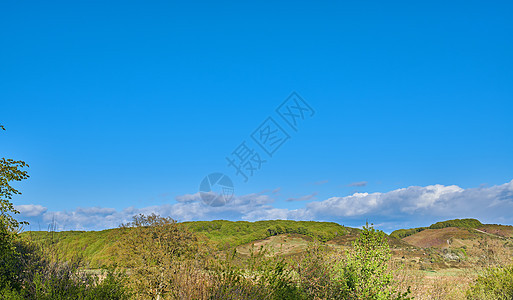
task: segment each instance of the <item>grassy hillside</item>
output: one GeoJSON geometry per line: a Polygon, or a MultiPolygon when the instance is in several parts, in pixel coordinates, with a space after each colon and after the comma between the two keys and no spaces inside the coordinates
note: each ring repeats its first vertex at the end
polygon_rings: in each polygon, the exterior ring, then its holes
{"type": "MultiPolygon", "coordinates": [[[[286,255],[299,253],[305,249],[309,241],[316,239],[334,246],[350,246],[358,235],[360,230],[329,222],[295,221],[282,220],[250,222],[240,221],[236,222],[220,220],[210,221],[186,222],[182,224],[190,230],[205,238],[220,250],[230,249],[236,247],[240,253],[248,253],[250,248],[254,245],[259,246],[264,245],[279,248],[278,252],[286,255]]],[[[445,266],[442,262],[446,250],[459,251],[461,260],[467,255],[471,256],[482,257],[486,247],[495,243],[502,249],[513,252],[513,227],[501,225],[486,225],[474,219],[457,219],[436,223],[427,227],[395,230],[390,236],[389,243],[397,257],[412,261],[416,261],[415,265],[430,267],[433,262],[439,262],[440,267],[445,266]],[[428,248],[432,250],[422,250],[428,248]]],[[[62,258],[68,260],[74,257],[80,256],[84,262],[84,266],[88,268],[98,268],[104,265],[108,265],[115,261],[118,253],[117,244],[121,234],[119,228],[101,231],[28,232],[22,233],[23,238],[32,240],[51,249],[62,258]]]]}
{"type": "Polygon", "coordinates": [[[332,239],[338,236],[346,235],[349,231],[349,229],[336,223],[326,222],[304,221],[294,221],[284,220],[264,221],[250,222],[240,221],[236,222],[221,220],[215,221],[207,221],[189,222],[183,223],[192,231],[202,234],[222,247],[234,247],[254,241],[281,234],[301,234],[324,242],[332,239]]]}
{"type": "Polygon", "coordinates": [[[397,254],[416,262],[412,266],[424,270],[437,270],[454,268],[475,269],[491,266],[506,265],[512,262],[513,254],[513,226],[489,224],[484,224],[474,219],[458,219],[435,223],[428,227],[398,230],[392,233],[395,239],[415,247],[417,254],[411,255],[404,249],[397,249],[397,254]]]}
{"type": "Polygon", "coordinates": [[[448,227],[440,229],[427,229],[415,234],[406,237],[401,239],[411,245],[418,247],[426,248],[430,247],[439,248],[447,247],[452,244],[454,245],[456,240],[470,240],[477,236],[477,233],[472,233],[465,229],[453,227],[448,227]]]}
{"type": "MultiPolygon", "coordinates": [[[[227,249],[281,234],[298,234],[322,241],[328,241],[336,237],[345,235],[357,229],[348,228],[335,223],[307,221],[292,221],[284,220],[249,222],[240,221],[236,222],[220,220],[213,221],[183,222],[190,230],[204,236],[220,249],[227,249]]],[[[119,228],[100,231],[74,231],[52,232],[35,231],[22,233],[22,237],[51,248],[60,257],[68,260],[75,257],[80,256],[85,263],[85,267],[96,268],[112,263],[116,259],[117,245],[120,235],[119,228]]]]}
{"type": "MultiPolygon", "coordinates": [[[[424,227],[396,230],[388,237],[392,258],[392,265],[404,267],[406,273],[405,284],[419,288],[413,290],[413,295],[418,299],[424,299],[427,294],[451,295],[446,299],[463,299],[465,290],[476,276],[478,271],[488,267],[506,265],[512,262],[513,254],[513,226],[484,224],[474,219],[457,219],[437,223],[424,227]]],[[[181,224],[219,249],[223,250],[235,248],[239,254],[237,263],[250,260],[255,250],[265,247],[271,253],[297,261],[312,247],[311,241],[315,239],[326,242],[327,248],[345,253],[360,234],[361,230],[327,222],[301,222],[280,220],[272,221],[247,222],[241,221],[237,222],[218,220],[214,221],[186,222],[181,224]]],[[[26,232],[21,235],[23,239],[30,239],[56,254],[64,261],[78,256],[82,258],[84,268],[95,269],[115,263],[119,255],[119,243],[122,233],[120,229],[112,229],[102,231],[26,232]]]]}
{"type": "Polygon", "coordinates": [[[390,234],[390,236],[400,239],[407,237],[428,229],[441,229],[450,227],[461,228],[478,228],[484,226],[481,222],[475,219],[456,219],[452,220],[449,220],[435,223],[428,227],[423,227],[407,229],[400,229],[395,231],[390,234]]]}
{"type": "Polygon", "coordinates": [[[513,226],[500,225],[494,224],[486,224],[484,225],[479,227],[476,229],[493,235],[509,238],[513,238],[513,226]]]}
{"type": "Polygon", "coordinates": [[[104,265],[111,263],[116,255],[116,247],[120,234],[119,229],[110,229],[101,231],[73,231],[51,232],[37,231],[25,232],[21,234],[22,238],[34,242],[51,251],[61,259],[68,260],[76,258],[80,258],[84,261],[84,266],[90,268],[98,268],[104,265]]]}

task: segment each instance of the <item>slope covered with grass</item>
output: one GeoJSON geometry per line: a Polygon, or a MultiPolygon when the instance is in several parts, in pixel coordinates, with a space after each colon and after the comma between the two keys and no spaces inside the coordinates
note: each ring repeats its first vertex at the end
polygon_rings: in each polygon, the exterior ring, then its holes
{"type": "Polygon", "coordinates": [[[221,247],[234,247],[254,241],[281,234],[301,234],[324,242],[332,239],[338,236],[345,235],[349,232],[348,228],[336,223],[328,222],[302,221],[279,220],[250,222],[240,221],[236,222],[221,220],[215,221],[208,221],[188,222],[184,223],[190,230],[204,235],[221,247]]]}
{"type": "MultiPolygon", "coordinates": [[[[327,241],[339,236],[345,235],[355,230],[335,223],[325,222],[280,220],[251,222],[240,221],[236,222],[220,220],[208,221],[187,222],[183,223],[189,230],[203,236],[220,250],[226,249],[281,234],[298,234],[322,241],[327,241]]],[[[74,231],[52,232],[34,231],[22,233],[22,238],[30,240],[46,248],[60,258],[67,260],[79,257],[86,268],[98,268],[115,262],[118,251],[117,244],[121,234],[120,229],[110,229],[101,231],[74,231]]]]}
{"type": "Polygon", "coordinates": [[[390,234],[390,236],[395,238],[402,239],[415,234],[423,231],[427,229],[441,229],[450,227],[461,228],[478,228],[484,226],[479,220],[475,219],[453,219],[455,220],[450,220],[439,222],[433,224],[428,227],[422,227],[407,229],[400,229],[395,231],[390,234]]]}

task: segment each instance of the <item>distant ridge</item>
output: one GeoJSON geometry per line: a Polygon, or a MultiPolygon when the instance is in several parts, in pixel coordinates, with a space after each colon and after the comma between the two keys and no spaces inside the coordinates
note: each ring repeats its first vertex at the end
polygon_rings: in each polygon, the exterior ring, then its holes
{"type": "Polygon", "coordinates": [[[407,229],[400,229],[395,231],[390,234],[390,236],[400,239],[407,237],[419,232],[423,231],[427,229],[441,229],[449,227],[464,228],[478,228],[484,225],[477,219],[468,218],[466,219],[456,219],[439,222],[433,224],[428,227],[422,227],[407,229]]]}

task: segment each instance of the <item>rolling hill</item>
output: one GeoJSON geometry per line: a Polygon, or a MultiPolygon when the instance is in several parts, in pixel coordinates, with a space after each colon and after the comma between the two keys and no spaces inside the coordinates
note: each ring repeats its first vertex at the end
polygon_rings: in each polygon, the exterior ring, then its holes
{"type": "MultiPolygon", "coordinates": [[[[477,265],[483,265],[511,259],[513,255],[513,226],[490,224],[484,224],[474,219],[458,219],[435,223],[427,227],[396,230],[387,237],[393,253],[393,259],[405,262],[411,267],[424,270],[451,268],[464,268],[477,265]]],[[[288,256],[301,254],[312,240],[318,240],[334,247],[347,248],[358,237],[360,230],[329,222],[275,220],[253,222],[216,220],[210,221],[187,222],[183,223],[189,230],[196,233],[220,251],[236,248],[240,255],[249,255],[252,247],[269,247],[275,254],[288,256]]],[[[84,267],[93,269],[108,265],[116,261],[118,243],[120,236],[120,228],[100,231],[74,231],[52,232],[32,231],[23,233],[22,238],[31,240],[51,249],[61,258],[68,259],[79,256],[84,263],[84,267]]]]}

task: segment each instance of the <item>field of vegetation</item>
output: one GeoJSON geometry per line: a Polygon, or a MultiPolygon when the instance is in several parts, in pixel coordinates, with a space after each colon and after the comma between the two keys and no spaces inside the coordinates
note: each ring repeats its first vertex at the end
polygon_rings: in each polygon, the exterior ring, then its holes
{"type": "Polygon", "coordinates": [[[8,299],[77,299],[69,293],[75,293],[84,299],[511,299],[512,279],[513,227],[509,226],[481,224],[478,220],[453,220],[437,223],[422,229],[409,229],[396,231],[389,236],[369,226],[357,229],[326,222],[301,222],[280,220],[252,222],[210,221],[177,223],[169,218],[141,215],[119,228],[101,231],[25,232],[11,236],[12,251],[16,268],[35,265],[40,267],[29,267],[30,272],[16,275],[17,280],[3,285],[2,295],[8,299]]]}

